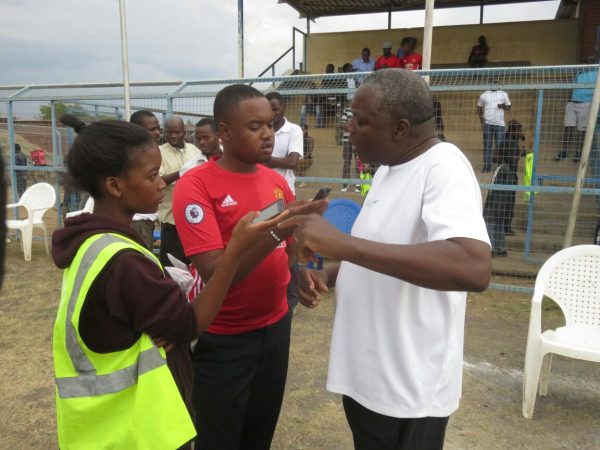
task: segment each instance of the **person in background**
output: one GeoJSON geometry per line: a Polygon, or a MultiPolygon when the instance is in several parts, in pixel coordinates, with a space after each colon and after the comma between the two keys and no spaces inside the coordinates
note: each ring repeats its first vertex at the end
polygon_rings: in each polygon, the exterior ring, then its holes
{"type": "Polygon", "coordinates": [[[401,42],[399,47],[397,50],[396,55],[400,60],[405,54],[405,53],[409,51],[411,38],[409,37],[404,37],[401,42]]]}
{"type": "MultiPolygon", "coordinates": [[[[265,96],[270,103],[273,113],[273,126],[275,134],[275,139],[270,160],[264,164],[273,169],[285,178],[290,188],[295,197],[295,176],[294,171],[298,169],[299,161],[304,158],[303,151],[303,134],[302,130],[299,126],[288,121],[284,115],[285,112],[283,98],[278,92],[270,92],[265,96]]],[[[290,280],[287,290],[287,300],[290,311],[294,312],[298,303],[298,298],[295,280],[296,275],[299,269],[298,263],[293,259],[290,268],[290,280]]]]}
{"type": "Polygon", "coordinates": [[[324,292],[335,285],[336,306],[331,345],[327,389],[343,396],[343,405],[356,450],[392,449],[421,450],[442,449],[449,416],[458,408],[462,381],[464,325],[467,291],[484,291],[488,286],[491,274],[490,246],[483,218],[479,183],[467,158],[455,145],[440,142],[436,137],[431,94],[425,81],[415,73],[405,70],[382,70],[367,76],[355,94],[352,104],[353,115],[347,127],[361,161],[366,164],[381,164],[350,235],[342,233],[321,217],[314,214],[287,219],[277,227],[283,231],[293,229],[299,255],[316,254],[340,263],[331,263],[322,271],[302,269],[298,279],[301,302],[311,308],[317,307],[324,292]]]}
{"type": "MultiPolygon", "coordinates": [[[[323,113],[327,106],[327,95],[313,95],[307,94],[301,109],[300,116],[300,125],[306,124],[306,118],[307,114],[312,112],[315,114],[316,124],[316,128],[324,128],[323,117],[323,113]]],[[[332,88],[336,88],[339,81],[337,80],[322,80],[320,87],[321,89],[332,88]]],[[[335,70],[335,65],[328,63],[325,69],[325,74],[333,74],[335,70]]]]}
{"type": "Polygon", "coordinates": [[[420,70],[422,67],[422,55],[415,52],[415,50],[418,40],[413,37],[409,37],[404,39],[401,48],[403,51],[403,55],[400,59],[401,63],[401,67],[410,70],[420,70]]]}
{"type": "MultiPolygon", "coordinates": [[[[27,172],[22,170],[17,170],[16,172],[17,190],[19,199],[25,191],[27,187],[27,172]]],[[[22,152],[21,147],[18,143],[14,143],[15,153],[15,165],[22,167],[27,166],[28,163],[26,155],[22,152]]]]}
{"type": "MultiPolygon", "coordinates": [[[[521,147],[521,143],[525,141],[526,137],[524,136],[522,124],[515,119],[508,121],[504,140],[500,144],[509,172],[509,184],[515,185],[519,185],[518,172],[518,164],[521,157],[526,155],[526,147],[521,147]]],[[[508,194],[508,202],[506,214],[506,219],[504,229],[506,236],[513,236],[515,232],[512,227],[512,223],[514,216],[514,209],[516,197],[516,191],[506,191],[508,194]]]]}
{"type": "Polygon", "coordinates": [[[483,137],[483,165],[482,172],[491,172],[493,161],[493,141],[497,150],[504,137],[505,129],[504,112],[510,110],[511,104],[508,94],[504,91],[497,88],[498,80],[495,78],[491,81],[493,88],[482,93],[477,103],[477,112],[482,125],[483,137]]]}
{"type": "Polygon", "coordinates": [[[370,48],[366,47],[361,50],[361,58],[356,59],[352,61],[351,66],[352,64],[353,71],[360,72],[370,72],[374,70],[375,62],[370,56],[371,54],[370,48]]]}
{"type": "MultiPolygon", "coordinates": [[[[347,179],[354,178],[354,179],[358,178],[358,169],[357,162],[355,162],[354,170],[352,170],[352,162],[356,157],[353,144],[350,141],[350,133],[348,129],[348,125],[353,117],[353,112],[351,107],[347,107],[343,110],[340,122],[340,126],[342,130],[342,155],[343,159],[342,174],[342,178],[347,179]]],[[[347,192],[352,189],[356,192],[361,193],[360,185],[354,185],[354,189],[349,183],[344,183],[340,191],[343,192],[347,192]]]]}
{"type": "Polygon", "coordinates": [[[386,68],[400,68],[402,65],[401,61],[396,55],[392,54],[392,44],[389,42],[384,42],[383,47],[383,55],[378,58],[375,63],[374,70],[378,70],[386,68]]]}
{"type": "Polygon", "coordinates": [[[285,109],[283,98],[278,92],[270,92],[265,96],[271,105],[273,113],[273,126],[275,134],[275,140],[272,154],[270,159],[264,164],[268,167],[272,168],[286,179],[291,190],[295,195],[295,177],[294,172],[298,167],[298,163],[303,157],[303,133],[301,127],[288,121],[284,115],[285,109]]]}
{"type": "Polygon", "coordinates": [[[223,153],[221,148],[216,125],[213,119],[209,118],[203,118],[196,123],[195,134],[195,138],[199,148],[207,159],[216,158],[220,157],[223,153]]]}
{"type": "Polygon", "coordinates": [[[441,141],[446,141],[445,133],[445,129],[442,112],[442,107],[441,103],[437,99],[433,99],[434,116],[436,132],[438,137],[441,141]]]}
{"type": "MultiPolygon", "coordinates": [[[[557,154],[554,159],[558,161],[567,157],[569,149],[575,144],[575,149],[573,155],[573,161],[579,161],[581,150],[589,116],[594,90],[593,88],[579,88],[573,90],[570,102],[567,103],[565,109],[562,148],[557,154]]],[[[581,71],[576,78],[576,83],[587,84],[587,83],[594,84],[598,75],[598,68],[594,67],[581,71]]],[[[584,64],[596,64],[597,58],[593,55],[589,55],[584,60],[584,64]]]]}
{"type": "MultiPolygon", "coordinates": [[[[297,172],[299,177],[305,177],[313,162],[314,138],[309,135],[308,129],[308,125],[305,124],[301,126],[303,133],[303,150],[304,158],[299,161],[298,172],[297,172]]],[[[307,186],[306,182],[302,182],[298,184],[299,189],[307,186]]]]}
{"type": "Polygon", "coordinates": [[[481,35],[478,39],[478,44],[473,47],[469,55],[468,60],[470,67],[475,68],[479,68],[484,67],[487,62],[487,56],[489,52],[489,48],[487,44],[485,36],[481,35]]]}
{"type": "MultiPolygon", "coordinates": [[[[139,235],[142,239],[146,247],[151,251],[154,247],[154,233],[155,223],[158,219],[158,214],[156,213],[144,214],[137,213],[133,215],[131,226],[139,235]]],[[[161,133],[159,121],[152,112],[145,110],[140,110],[133,113],[130,118],[130,122],[140,126],[147,130],[153,140],[158,144],[160,143],[161,133]]]]}
{"type": "Polygon", "coordinates": [[[185,142],[185,125],[181,117],[173,116],[166,120],[164,134],[167,142],[159,147],[162,158],[160,174],[167,185],[165,193],[165,197],[158,210],[158,216],[161,223],[161,238],[159,259],[164,266],[172,265],[167,256],[169,253],[187,264],[191,262],[186,258],[178,235],[172,211],[172,195],[175,184],[187,171],[207,161],[207,159],[195,145],[185,142]]]}
{"type": "MultiPolygon", "coordinates": [[[[349,105],[353,97],[353,92],[350,92],[345,95],[341,95],[337,96],[337,101],[341,108],[345,107],[345,105],[349,105]]],[[[358,84],[356,79],[352,75],[348,75],[346,79],[346,86],[350,90],[354,91],[357,87],[358,84]]],[[[354,73],[353,67],[351,63],[345,63],[342,67],[342,72],[347,74],[354,73]]]]}
{"type": "MultiPolygon", "coordinates": [[[[493,189],[488,192],[483,210],[483,214],[492,246],[492,256],[507,256],[506,234],[514,234],[511,224],[514,213],[514,206],[516,195],[516,191],[493,189]]],[[[521,149],[519,144],[524,138],[521,124],[515,120],[510,120],[505,136],[499,147],[499,165],[492,178],[491,184],[516,186],[518,182],[517,168],[519,159],[525,153],[521,149]]]]}

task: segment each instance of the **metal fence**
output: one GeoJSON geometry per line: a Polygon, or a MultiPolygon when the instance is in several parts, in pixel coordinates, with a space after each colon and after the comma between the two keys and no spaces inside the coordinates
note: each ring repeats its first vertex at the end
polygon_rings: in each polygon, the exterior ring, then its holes
{"type": "MultiPolygon", "coordinates": [[[[437,127],[440,137],[458,146],[470,160],[481,185],[487,223],[493,233],[502,227],[493,262],[494,273],[504,278],[493,287],[529,292],[538,269],[547,258],[562,247],[569,218],[585,129],[585,105],[571,102],[573,90],[594,90],[594,84],[579,75],[597,70],[598,66],[561,66],[514,68],[433,70],[421,74],[428,77],[433,94],[437,127]],[[497,107],[496,113],[503,111],[506,128],[490,127],[480,122],[477,106],[484,91],[505,91],[509,100],[502,99],[504,107],[497,107]],[[488,167],[484,161],[484,139],[491,138],[488,167]],[[525,178],[525,166],[530,169],[525,178]]],[[[284,96],[286,117],[292,122],[305,125],[314,145],[311,155],[305,155],[297,174],[297,194],[299,198],[308,198],[322,185],[332,186],[335,196],[349,198],[362,203],[361,186],[367,186],[373,167],[363,165],[353,153],[344,135],[345,114],[355,90],[366,74],[362,73],[339,73],[323,75],[301,75],[286,77],[131,84],[131,111],[146,109],[154,112],[162,123],[170,115],[180,115],[189,129],[192,143],[194,124],[202,117],[211,116],[215,94],[231,83],[248,83],[264,92],[277,91],[284,96]]],[[[57,124],[57,118],[62,112],[69,111],[88,121],[123,117],[122,85],[106,84],[0,86],[0,143],[7,158],[14,200],[16,196],[17,174],[25,170],[29,183],[39,179],[51,180],[63,195],[58,205],[59,222],[66,209],[77,209],[77,198],[61,189],[61,172],[73,133],[57,124]],[[44,148],[48,156],[48,166],[16,166],[14,156],[14,143],[19,143],[25,154],[37,148],[44,148]]],[[[597,233],[599,182],[598,139],[593,142],[589,166],[582,192],[582,201],[576,216],[574,244],[593,243],[597,233]]],[[[596,137],[600,139],[600,127],[596,127],[596,137]]]]}

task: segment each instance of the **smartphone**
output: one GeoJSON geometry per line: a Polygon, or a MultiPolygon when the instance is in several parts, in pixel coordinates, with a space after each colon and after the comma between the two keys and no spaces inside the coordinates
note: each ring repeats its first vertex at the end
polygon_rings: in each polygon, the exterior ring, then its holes
{"type": "Polygon", "coordinates": [[[329,194],[331,190],[331,188],[329,187],[322,187],[316,194],[313,199],[313,201],[325,199],[329,194]]]}
{"type": "Polygon", "coordinates": [[[256,223],[264,221],[272,218],[276,216],[282,212],[285,208],[285,203],[284,199],[278,199],[260,211],[260,215],[253,219],[252,223],[256,223]]]}

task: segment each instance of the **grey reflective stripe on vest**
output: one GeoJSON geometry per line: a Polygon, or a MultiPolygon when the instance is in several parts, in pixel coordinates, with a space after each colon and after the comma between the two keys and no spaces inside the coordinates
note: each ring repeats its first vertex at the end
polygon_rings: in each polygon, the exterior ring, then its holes
{"type": "Polygon", "coordinates": [[[78,377],[62,378],[57,378],[56,383],[58,390],[58,394],[60,398],[88,397],[105,394],[116,393],[136,384],[139,376],[156,368],[160,367],[166,363],[156,348],[152,348],[142,352],[136,364],[112,373],[103,375],[97,375],[95,371],[82,374],[78,377]]]}
{"type": "Polygon", "coordinates": [[[90,245],[83,257],[79,266],[67,307],[66,322],[66,348],[73,365],[79,375],[75,377],[56,378],[59,398],[86,397],[118,392],[137,383],[138,376],[166,364],[166,361],[155,346],[141,353],[137,362],[131,366],[109,374],[99,375],[77,340],[77,332],[72,323],[72,317],[84,280],[99,254],[110,244],[122,242],[130,243],[113,235],[104,235],[90,245]]]}

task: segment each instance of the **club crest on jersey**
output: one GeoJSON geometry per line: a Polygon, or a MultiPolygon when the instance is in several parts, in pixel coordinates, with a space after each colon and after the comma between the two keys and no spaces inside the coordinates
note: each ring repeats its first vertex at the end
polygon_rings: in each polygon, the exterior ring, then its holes
{"type": "Polygon", "coordinates": [[[276,200],[283,199],[285,198],[284,193],[284,192],[281,188],[277,188],[275,189],[274,189],[273,193],[276,200]]]}
{"type": "Polygon", "coordinates": [[[187,221],[192,224],[198,224],[203,220],[204,216],[204,211],[199,205],[195,204],[188,204],[185,209],[185,216],[187,221]]]}

